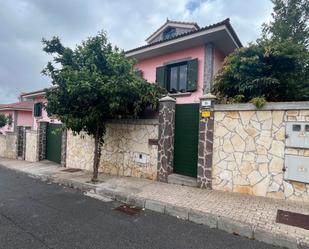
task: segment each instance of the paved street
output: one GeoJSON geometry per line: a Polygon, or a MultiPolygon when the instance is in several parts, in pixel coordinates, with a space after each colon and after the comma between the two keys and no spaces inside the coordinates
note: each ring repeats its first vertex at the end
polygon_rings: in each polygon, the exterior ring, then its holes
{"type": "Polygon", "coordinates": [[[104,202],[84,196],[80,191],[66,188],[53,184],[48,184],[19,173],[0,167],[0,248],[7,249],[16,248],[20,249],[53,248],[127,248],[159,248],[196,249],[200,248],[215,249],[233,248],[237,249],[264,248],[276,248],[269,245],[230,234],[217,230],[210,229],[206,227],[165,215],[158,214],[150,211],[144,211],[133,216],[114,210],[120,204],[116,202],[104,202]]]}

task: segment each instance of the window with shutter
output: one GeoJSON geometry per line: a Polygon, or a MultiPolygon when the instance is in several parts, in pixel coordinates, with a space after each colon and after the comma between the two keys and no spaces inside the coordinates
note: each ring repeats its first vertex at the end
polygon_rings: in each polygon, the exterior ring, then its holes
{"type": "Polygon", "coordinates": [[[197,89],[198,71],[198,59],[194,59],[188,61],[177,63],[159,67],[156,68],[156,82],[160,85],[165,88],[171,93],[179,93],[192,92],[197,89]]]}
{"type": "Polygon", "coordinates": [[[34,117],[41,117],[42,115],[42,103],[38,103],[34,104],[34,117]]]}
{"type": "Polygon", "coordinates": [[[160,66],[162,67],[157,67],[156,70],[156,83],[160,85],[161,87],[166,88],[167,84],[166,75],[166,71],[167,67],[165,66],[160,66]]]}

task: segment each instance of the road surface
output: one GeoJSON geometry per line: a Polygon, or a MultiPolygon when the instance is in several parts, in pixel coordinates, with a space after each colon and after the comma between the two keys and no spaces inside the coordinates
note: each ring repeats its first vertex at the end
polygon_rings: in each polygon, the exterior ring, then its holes
{"type": "Polygon", "coordinates": [[[145,210],[135,215],[129,215],[114,209],[122,204],[115,202],[103,202],[86,196],[80,191],[45,182],[29,177],[24,174],[8,170],[0,166],[0,249],[35,249],[39,248],[72,249],[94,249],[98,248],[111,249],[192,249],[265,249],[276,248],[269,245],[230,234],[169,216],[145,210]]]}

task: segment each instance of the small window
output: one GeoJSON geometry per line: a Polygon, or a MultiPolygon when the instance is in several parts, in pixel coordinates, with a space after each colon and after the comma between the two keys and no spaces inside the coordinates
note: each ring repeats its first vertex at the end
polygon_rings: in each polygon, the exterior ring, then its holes
{"type": "Polygon", "coordinates": [[[301,125],[297,124],[294,124],[292,127],[293,131],[301,131],[301,125]]]}
{"type": "Polygon", "coordinates": [[[41,117],[42,115],[42,108],[43,104],[41,103],[38,103],[34,104],[34,117],[41,117]]]}
{"type": "Polygon", "coordinates": [[[163,34],[163,39],[168,39],[174,37],[176,34],[176,29],[174,28],[170,27],[166,29],[163,34]]]}
{"type": "Polygon", "coordinates": [[[309,132],[309,125],[305,125],[305,132],[309,132]]]}

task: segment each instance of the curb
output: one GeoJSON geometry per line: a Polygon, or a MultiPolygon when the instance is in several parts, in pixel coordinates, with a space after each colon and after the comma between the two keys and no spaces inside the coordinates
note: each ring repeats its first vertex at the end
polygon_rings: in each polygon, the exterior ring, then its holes
{"type": "Polygon", "coordinates": [[[28,172],[10,168],[3,165],[1,165],[11,170],[22,173],[34,178],[39,179],[42,181],[47,181],[84,191],[91,191],[98,195],[105,197],[110,197],[111,199],[150,210],[156,212],[172,216],[199,224],[206,225],[211,228],[219,229],[232,234],[238,235],[270,244],[293,249],[309,249],[309,244],[305,244],[301,241],[294,239],[283,234],[277,234],[239,221],[224,217],[211,213],[204,212],[175,205],[168,203],[140,197],[122,192],[120,192],[87,183],[78,182],[71,179],[61,178],[50,175],[49,176],[43,175],[38,175],[28,172]]]}
{"type": "Polygon", "coordinates": [[[231,234],[237,235],[269,244],[286,248],[295,249],[309,249],[309,245],[302,244],[302,242],[282,234],[276,234],[269,231],[258,228],[252,225],[225,217],[210,213],[204,212],[198,210],[185,208],[167,203],[150,199],[146,199],[136,196],[118,192],[116,193],[110,190],[101,189],[100,194],[104,193],[115,200],[150,210],[156,212],[172,216],[199,224],[206,225],[211,228],[221,230],[231,234]]]}

